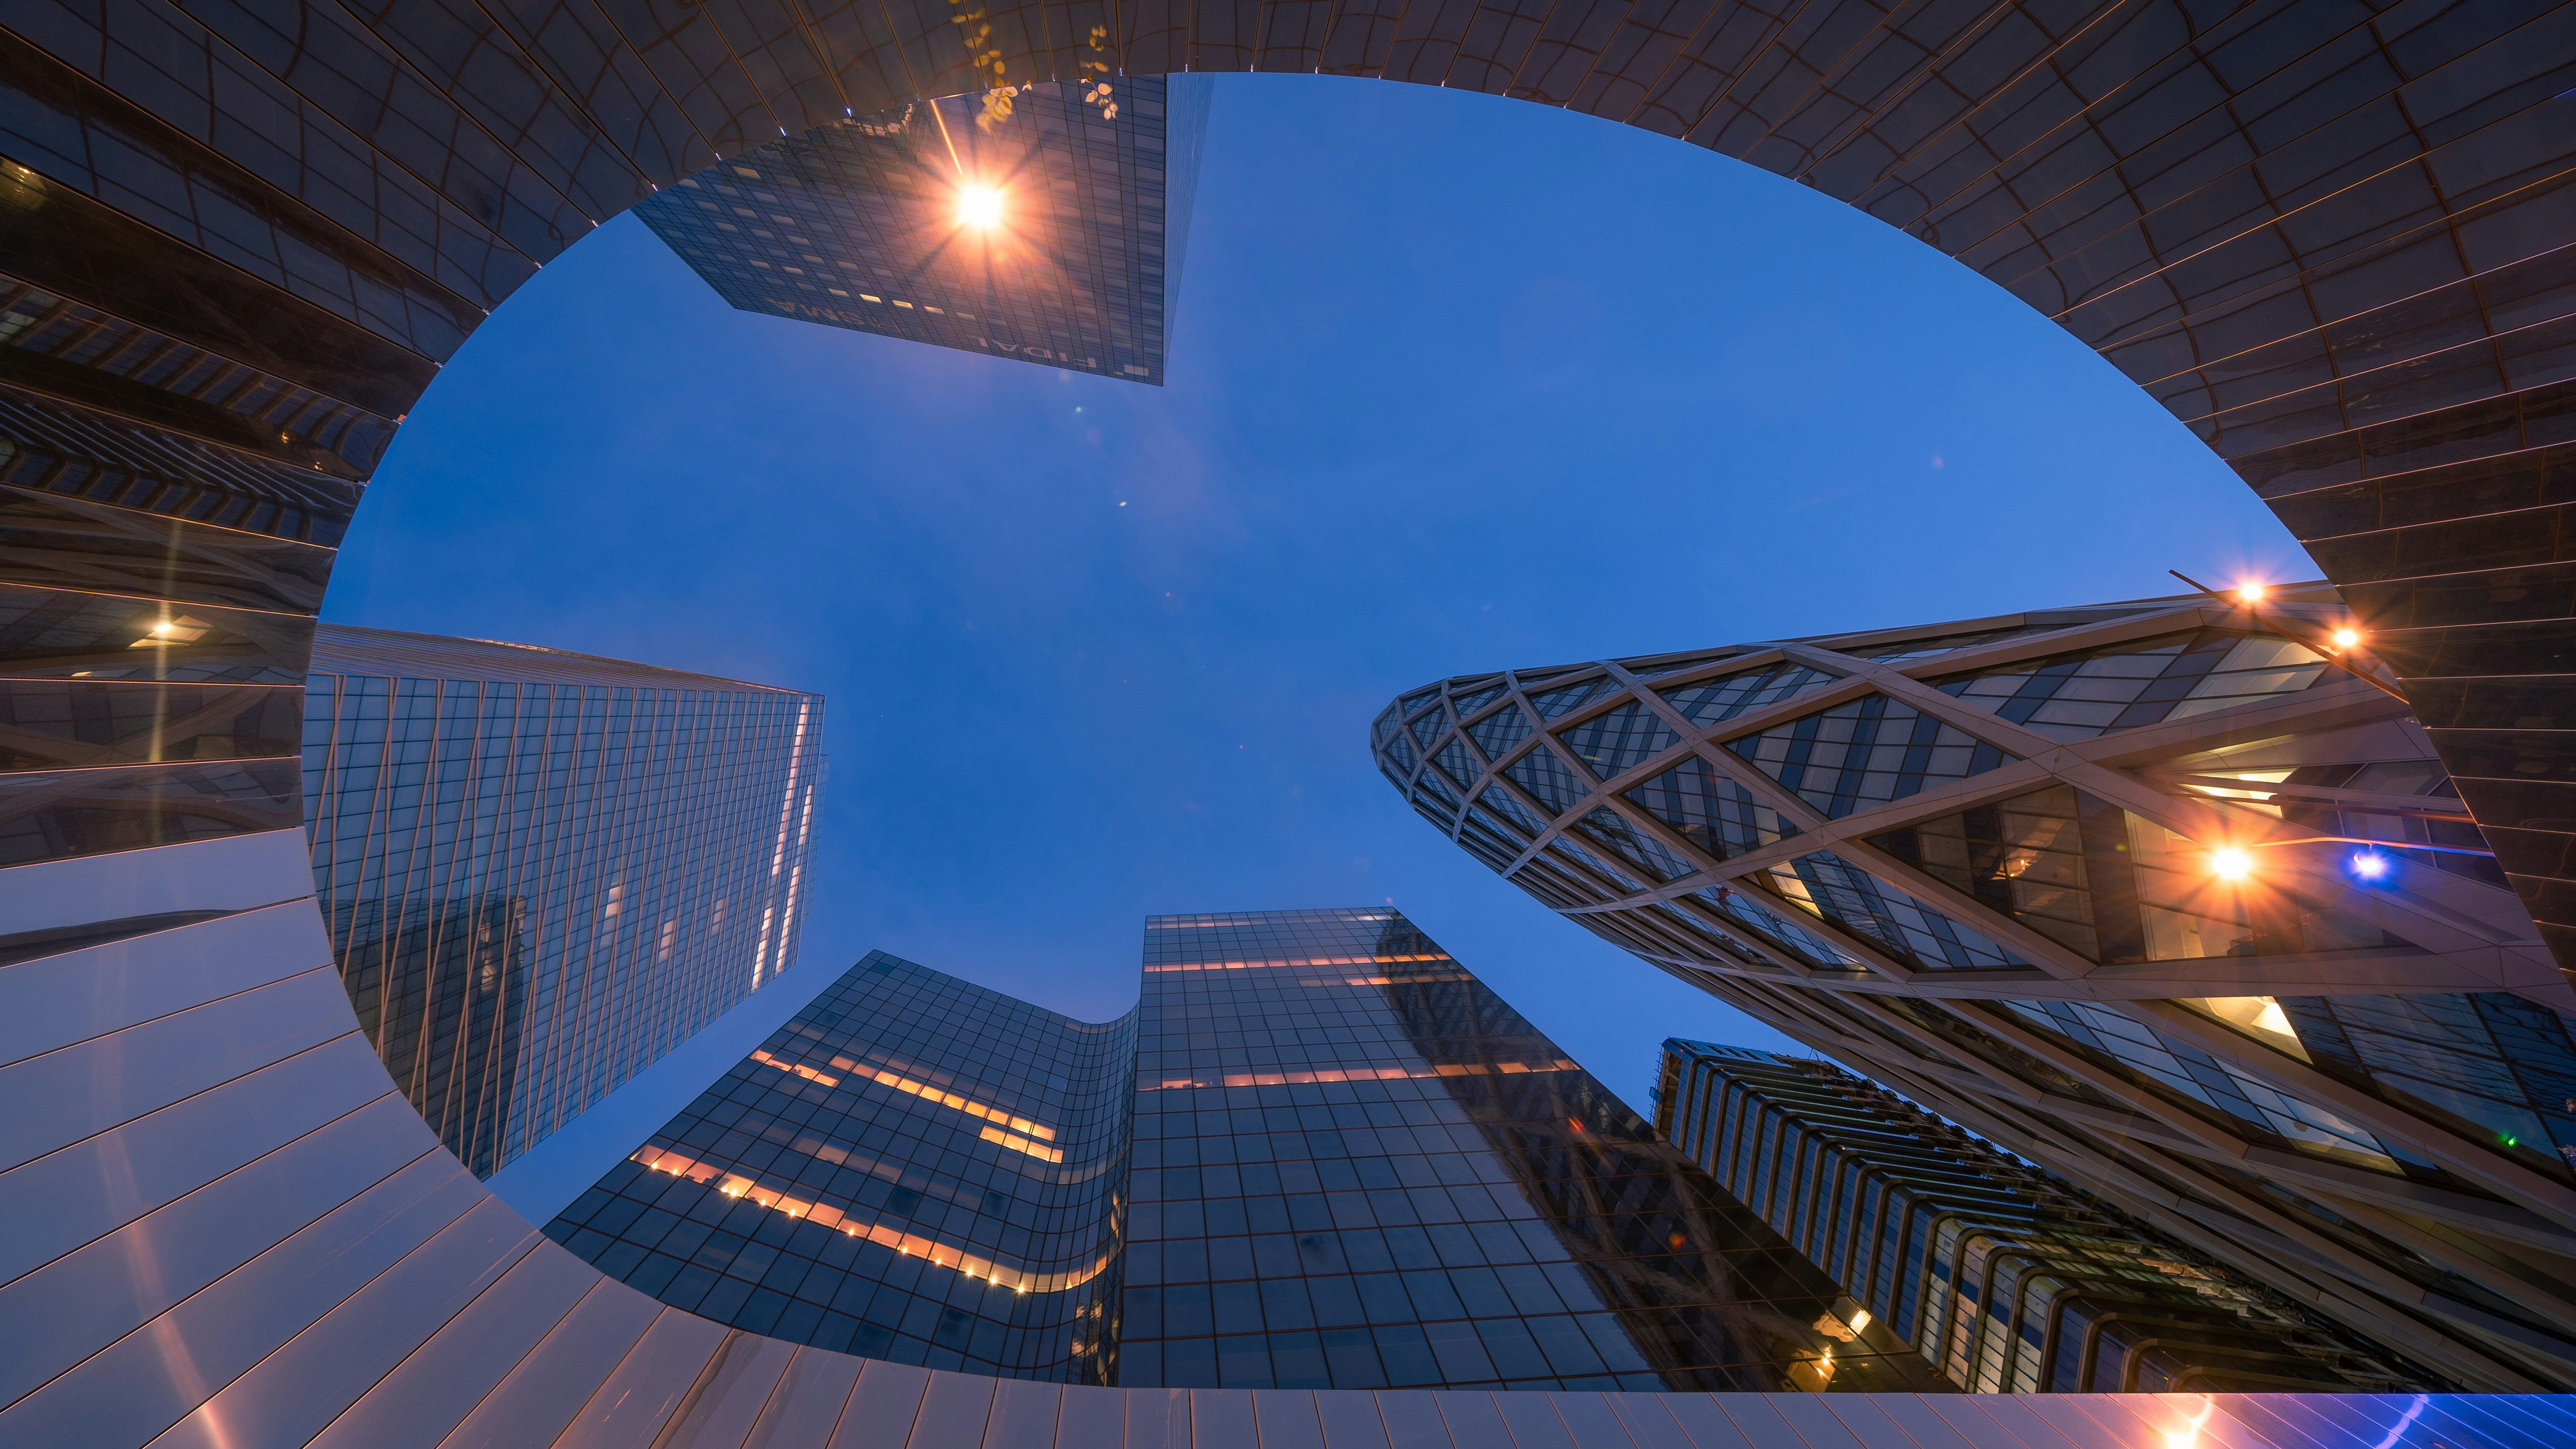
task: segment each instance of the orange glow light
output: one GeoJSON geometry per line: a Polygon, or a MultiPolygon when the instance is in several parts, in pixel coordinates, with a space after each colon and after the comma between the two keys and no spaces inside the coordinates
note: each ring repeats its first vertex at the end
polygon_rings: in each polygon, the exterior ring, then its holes
{"type": "Polygon", "coordinates": [[[2349,627],[2343,627],[2332,632],[2331,640],[2338,649],[2348,650],[2357,646],[2363,637],[2360,631],[2349,627]]]}
{"type": "Polygon", "coordinates": [[[1003,215],[1003,198],[999,189],[979,184],[970,184],[960,188],[958,203],[958,220],[960,225],[987,231],[999,224],[1003,215]]]}
{"type": "Polygon", "coordinates": [[[2258,604],[2268,596],[2268,586],[2259,582],[2247,582],[2239,585],[2235,592],[2241,602],[2248,605],[2258,604]]]}
{"type": "Polygon", "coordinates": [[[2210,867],[2214,875],[2229,881],[2241,881],[2252,875],[2253,863],[2249,852],[2235,847],[2225,847],[2212,852],[2210,859],[2210,867]]]}

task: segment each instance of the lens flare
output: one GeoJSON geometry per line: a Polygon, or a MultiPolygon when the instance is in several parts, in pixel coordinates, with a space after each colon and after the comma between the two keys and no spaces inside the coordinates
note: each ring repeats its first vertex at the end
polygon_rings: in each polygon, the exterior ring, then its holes
{"type": "Polygon", "coordinates": [[[2212,873],[2227,881],[2242,881],[2252,874],[2253,864],[2250,854],[2241,848],[2225,847],[2212,852],[2209,862],[2212,873]]]}
{"type": "Polygon", "coordinates": [[[2338,649],[2348,650],[2357,646],[2363,637],[2360,631],[2349,627],[2336,629],[2331,636],[2331,640],[2338,649]]]}
{"type": "Polygon", "coordinates": [[[979,229],[989,229],[999,224],[1003,214],[1003,197],[998,189],[978,184],[971,184],[961,188],[958,199],[958,220],[961,225],[979,229]]]}
{"type": "Polygon", "coordinates": [[[2268,595],[2269,589],[2266,584],[2259,582],[2246,582],[2240,584],[2235,591],[2237,598],[2244,604],[2251,605],[2261,603],[2268,595]]]}
{"type": "Polygon", "coordinates": [[[2361,880],[2376,881],[2383,879],[2388,873],[2390,866],[2389,858],[2376,852],[2364,851],[2352,855],[2349,864],[2352,874],[2361,880]]]}

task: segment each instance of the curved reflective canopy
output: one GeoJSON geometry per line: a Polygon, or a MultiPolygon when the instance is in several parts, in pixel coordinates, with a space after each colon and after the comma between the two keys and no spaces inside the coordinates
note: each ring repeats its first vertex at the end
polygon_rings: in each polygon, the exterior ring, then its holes
{"type": "MultiPolygon", "coordinates": [[[[1507,94],[1640,126],[1800,179],[1959,257],[2099,350],[2226,457],[2311,549],[2373,636],[2502,873],[2553,948],[2576,926],[2565,639],[2575,614],[2557,521],[2576,411],[2566,341],[2568,6],[2099,3],[1467,6],[643,3],[224,7],[30,0],[0,19],[0,596],[0,936],[8,1221],[0,1423],[17,1442],[142,1443],[166,1431],[224,1442],[651,1441],[658,1433],[824,1443],[839,1425],[911,1419],[915,1441],[1106,1442],[1073,1402],[785,1350],[658,1307],[538,1241],[474,1183],[390,1083],[340,987],[303,847],[292,704],[228,707],[244,728],[122,736],[106,721],[204,719],[207,687],[298,692],[334,547],[395,426],[478,320],[590,227],[746,151],[926,99],[972,95],[992,115],[1026,82],[1075,88],[1187,70],[1330,71],[1507,94]]],[[[2529,1365],[2528,1283],[2498,1308],[2446,1236],[2484,1191],[2512,1202],[2516,1266],[2555,1252],[2576,1211],[2517,1141],[2439,1159],[2460,1197],[2378,1196],[2330,1221],[2283,1204],[2272,1231],[2374,1291],[2435,1297],[2529,1365]],[[2453,1277],[2422,1285],[2342,1236],[2376,1212],[2453,1277]]],[[[1708,915],[1825,975],[2040,970],[2076,949],[2030,926],[1975,940],[1930,928],[1931,869],[1890,895],[1846,841],[1789,873],[1872,935],[1734,890],[1708,915]]],[[[1552,1431],[1505,1396],[1451,1412],[1376,1398],[1378,1432],[1482,1444],[1553,1433],[1674,1443],[1663,1422],[1551,1398],[1552,1431]]],[[[1271,1438],[1263,1404],[1208,1391],[1117,1411],[1129,1442],[1271,1438]]],[[[2230,1407],[2244,1434],[2477,1442],[2513,1431],[2427,1401],[2379,1419],[2285,1422],[2230,1407]]],[[[2027,1056],[2112,1102],[2139,1086],[2022,1013],[1973,1024],[1976,1051],[2027,1056]]],[[[2413,1169],[2379,1092],[2354,1081],[2319,1107],[2413,1169]]],[[[1858,770],[1852,800],[1903,799],[1910,780],[2000,780],[1931,739],[1941,769],[1858,770]]],[[[1589,836],[1564,843],[1566,888],[1654,869],[1589,836]]],[[[2360,1136],[2245,1089],[2284,1142],[2332,1136],[2373,1172],[2360,1136]]],[[[2154,1030],[2216,1059],[2241,1032],[2178,1006],[2154,1030]]],[[[2118,1442],[2180,1442],[2205,1426],[2144,1408],[2105,1432],[2118,1442]]],[[[1763,813],[1707,793],[1711,839],[1760,837],[1763,813]]],[[[1696,1443],[1790,1429],[1675,1408],[1696,1443]]],[[[2485,976],[2439,983],[2460,997],[2526,989],[2501,948],[2485,976]]],[[[1570,752],[1527,773],[1589,794],[1590,762],[1570,752]]],[[[1958,1431],[1912,1416],[1906,1434],[1990,1442],[1998,1409],[1958,1431]]],[[[2349,941],[2345,924],[2298,916],[2299,937],[2349,941]]],[[[1893,1432],[1799,1416],[1799,1435],[1893,1432]]],[[[2010,1432],[2031,1444],[2058,1432],[2025,1413],[2010,1432]]],[[[1886,709],[1829,728],[1895,728],[1886,709]]]]}

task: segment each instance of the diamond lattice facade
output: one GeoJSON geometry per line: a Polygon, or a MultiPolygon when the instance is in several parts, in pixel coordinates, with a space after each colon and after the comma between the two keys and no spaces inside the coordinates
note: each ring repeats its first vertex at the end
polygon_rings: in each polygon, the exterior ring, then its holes
{"type": "MultiPolygon", "coordinates": [[[[2363,615],[2524,907],[2576,963],[2576,699],[2565,658],[2576,594],[2559,520],[2576,416],[2565,246],[2576,146],[2562,99],[2576,70],[2576,7],[2287,1],[2216,9],[2179,0],[1662,10],[1596,0],[1537,13],[1498,3],[1389,11],[1268,1],[1138,11],[895,0],[875,6],[553,0],[507,7],[26,3],[0,17],[0,622],[0,901],[7,909],[7,1085],[78,1080],[23,1099],[0,1178],[22,1196],[0,1324],[33,1326],[0,1357],[0,1435],[16,1441],[140,1445],[183,1423],[237,1442],[636,1439],[756,1418],[778,1442],[825,1442],[846,1413],[1022,1442],[1096,1443],[1106,1414],[1169,1443],[1237,1444],[1316,1422],[1217,1390],[1114,1400],[745,1343],[602,1278],[512,1219],[424,1127],[357,1029],[311,886],[294,721],[332,552],[393,431],[479,320],[595,225],[718,163],[816,127],[1006,85],[1227,70],[1370,77],[1516,97],[1672,136],[1796,179],[1952,255],[2061,325],[2167,406],[2262,496],[2363,615]],[[131,1193],[76,1195],[84,1164],[153,1163],[131,1193]]],[[[1326,1423],[1471,1446],[1547,1431],[1788,1435],[1912,1443],[2064,1438],[2037,1410],[1908,1401],[1855,1418],[1569,1395],[1446,1399],[1316,1395],[1326,1423]]],[[[2576,1205],[2533,1187],[2503,1257],[2373,1213],[2297,1227],[2297,1249],[2510,1339],[2552,1289],[2515,1287],[2500,1310],[2459,1285],[2553,1261],[2576,1205]],[[2420,1264],[2373,1265],[2381,1227],[2413,1242],[2420,1264]]],[[[2391,1410],[2213,1405],[2242,1442],[2474,1443],[2568,1434],[2489,1418],[2551,1410],[2424,1401],[2391,1410]]],[[[2104,1411],[2079,1441],[2164,1445],[2199,1428],[2151,1401],[2104,1411]]]]}
{"type": "Polygon", "coordinates": [[[1018,87],[1001,113],[971,97],[922,102],[777,140],[662,190],[635,210],[732,307],[1160,386],[1171,310],[1179,288],[1208,104],[1204,78],[1155,76],[1018,87]],[[983,194],[1000,214],[989,226],[961,217],[961,200],[983,194]]]}
{"type": "Polygon", "coordinates": [[[317,633],[305,708],[304,788],[317,893],[351,1005],[390,1073],[449,1149],[481,1176],[491,1174],[793,963],[823,761],[821,696],[542,648],[326,624],[317,633]]]}
{"type": "Polygon", "coordinates": [[[2557,1222],[2576,1193],[2576,1003],[2414,718],[2366,655],[2336,652],[2349,613],[2329,588],[2278,589],[2257,606],[2205,595],[1458,679],[1405,695],[1373,727],[1378,764],[1435,827],[1569,919],[2417,1360],[2470,1383],[2576,1382],[2576,1238],[2557,1222]]]}

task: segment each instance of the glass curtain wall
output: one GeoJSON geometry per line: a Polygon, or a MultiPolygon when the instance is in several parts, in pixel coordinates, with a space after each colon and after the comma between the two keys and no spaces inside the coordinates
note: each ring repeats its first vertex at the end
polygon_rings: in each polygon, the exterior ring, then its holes
{"type": "Polygon", "coordinates": [[[487,1177],[794,962],[821,766],[821,697],[561,651],[324,624],[318,631],[304,723],[304,792],[316,885],[351,1002],[390,1072],[452,1152],[487,1177]]]}

